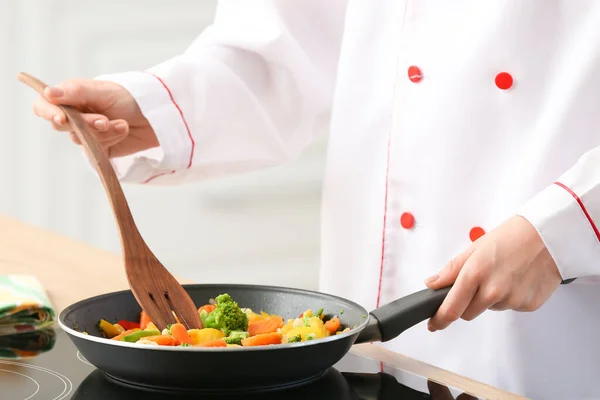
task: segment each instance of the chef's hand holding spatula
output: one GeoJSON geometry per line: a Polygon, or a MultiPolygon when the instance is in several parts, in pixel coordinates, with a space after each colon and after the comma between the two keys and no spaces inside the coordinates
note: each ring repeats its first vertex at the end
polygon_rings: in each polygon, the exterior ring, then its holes
{"type": "Polygon", "coordinates": [[[54,86],[48,86],[44,91],[44,96],[39,96],[34,103],[33,108],[35,114],[51,123],[55,130],[59,131],[70,132],[71,138],[76,144],[81,144],[68,122],[65,114],[57,105],[68,105],[83,113],[83,117],[91,130],[107,152],[109,158],[129,155],[158,146],[159,144],[155,134],[148,121],[144,116],[133,96],[123,87],[115,83],[106,81],[85,79],[71,79],[54,86]]]}

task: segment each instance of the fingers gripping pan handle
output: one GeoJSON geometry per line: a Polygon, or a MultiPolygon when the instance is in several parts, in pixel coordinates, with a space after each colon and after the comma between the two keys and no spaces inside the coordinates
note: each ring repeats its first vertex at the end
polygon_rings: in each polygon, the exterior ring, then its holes
{"type": "Polygon", "coordinates": [[[426,289],[401,298],[378,308],[370,312],[369,324],[363,330],[360,334],[355,343],[361,343],[378,341],[385,342],[394,339],[406,330],[434,316],[446,297],[452,286],[435,291],[430,289],[426,289]]]}

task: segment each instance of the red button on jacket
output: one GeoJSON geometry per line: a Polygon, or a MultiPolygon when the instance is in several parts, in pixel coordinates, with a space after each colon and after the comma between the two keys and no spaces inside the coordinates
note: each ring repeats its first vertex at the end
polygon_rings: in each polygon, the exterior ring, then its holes
{"type": "Polygon", "coordinates": [[[403,228],[408,229],[412,228],[414,225],[415,220],[414,216],[410,213],[406,212],[401,215],[400,219],[400,223],[403,228]]]}
{"type": "Polygon", "coordinates": [[[410,66],[408,69],[408,77],[411,81],[416,83],[422,80],[422,73],[419,67],[415,66],[410,66]]]}
{"type": "Polygon", "coordinates": [[[513,78],[509,73],[505,72],[501,72],[496,76],[495,81],[496,85],[499,89],[506,90],[510,88],[512,86],[513,82],[513,78]]]}
{"type": "Polygon", "coordinates": [[[483,228],[479,227],[474,227],[470,230],[469,235],[469,236],[472,242],[473,242],[485,234],[485,232],[483,228]]]}

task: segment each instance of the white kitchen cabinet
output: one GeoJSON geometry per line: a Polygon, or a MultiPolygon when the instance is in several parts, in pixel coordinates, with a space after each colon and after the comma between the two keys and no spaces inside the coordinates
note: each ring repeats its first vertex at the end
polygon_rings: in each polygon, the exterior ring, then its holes
{"type": "MultiPolygon", "coordinates": [[[[32,115],[31,108],[35,93],[14,79],[19,71],[27,71],[50,83],[73,77],[93,77],[103,73],[146,68],[182,51],[212,20],[215,2],[202,0],[177,0],[168,2],[156,0],[117,1],[65,0],[2,0],[0,13],[0,99],[0,212],[115,252],[120,250],[115,224],[101,184],[86,164],[79,149],[62,134],[53,132],[47,124],[32,115]]],[[[318,268],[320,196],[325,143],[316,143],[299,161],[280,167],[221,180],[175,187],[126,186],[125,190],[141,232],[157,255],[173,272],[200,282],[223,282],[264,283],[312,288],[316,287],[318,268]]]]}

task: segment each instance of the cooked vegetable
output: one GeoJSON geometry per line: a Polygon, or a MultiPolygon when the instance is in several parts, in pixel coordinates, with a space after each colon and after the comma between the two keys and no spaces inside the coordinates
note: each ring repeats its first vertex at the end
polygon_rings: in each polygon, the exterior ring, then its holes
{"type": "Polygon", "coordinates": [[[198,311],[200,314],[204,309],[207,313],[211,313],[216,307],[217,306],[212,304],[208,304],[199,308],[198,311]]]}
{"type": "Polygon", "coordinates": [[[341,323],[339,318],[335,317],[325,323],[325,327],[330,334],[334,334],[340,327],[341,323]]]}
{"type": "Polygon", "coordinates": [[[151,322],[151,321],[148,315],[143,309],[140,315],[140,327],[142,330],[147,328],[147,327],[151,322]]]}
{"type": "Polygon", "coordinates": [[[212,328],[205,328],[203,329],[192,329],[187,331],[192,341],[192,345],[196,345],[202,343],[212,341],[218,339],[224,338],[225,334],[221,330],[212,328]]]}
{"type": "Polygon", "coordinates": [[[248,323],[248,332],[250,336],[254,336],[260,334],[276,332],[280,328],[284,325],[283,320],[280,316],[271,316],[263,318],[248,323]]]}
{"type": "Polygon", "coordinates": [[[126,342],[135,342],[140,339],[144,337],[151,336],[157,336],[161,334],[159,331],[148,331],[140,330],[123,337],[122,340],[126,342]]]}
{"type": "Polygon", "coordinates": [[[170,326],[170,333],[177,341],[181,343],[192,344],[192,341],[184,325],[180,324],[181,323],[177,323],[170,326]]]}
{"type": "Polygon", "coordinates": [[[139,328],[135,328],[137,329],[127,330],[116,336],[110,339],[113,340],[122,340],[124,336],[126,336],[138,331],[140,331],[140,329],[139,328]]]}
{"type": "Polygon", "coordinates": [[[158,330],[158,328],[153,324],[155,323],[149,322],[143,330],[158,330]]]}
{"type": "Polygon", "coordinates": [[[266,334],[262,334],[254,336],[251,336],[247,338],[242,340],[242,346],[257,346],[278,344],[282,344],[282,333],[268,333],[266,334]]]}
{"type": "Polygon", "coordinates": [[[116,322],[126,330],[129,330],[137,328],[141,328],[139,323],[125,320],[119,320],[121,321],[116,322]]]}
{"type": "Polygon", "coordinates": [[[263,318],[263,315],[254,313],[251,309],[242,309],[246,314],[248,319],[248,323],[259,320],[263,318]]]}
{"type": "Polygon", "coordinates": [[[200,315],[202,322],[204,328],[210,328],[221,329],[227,336],[230,331],[246,331],[248,328],[248,319],[246,313],[244,313],[236,302],[227,294],[223,294],[216,297],[217,306],[213,311],[209,313],[205,310],[200,311],[200,315]]]}
{"type": "Polygon", "coordinates": [[[98,324],[98,327],[106,337],[111,338],[115,337],[121,333],[118,328],[114,325],[103,319],[101,319],[98,324]]]}
{"type": "Polygon", "coordinates": [[[142,338],[135,343],[140,344],[142,344],[155,346],[159,346],[159,343],[148,340],[146,338],[142,338]]]}
{"type": "Polygon", "coordinates": [[[241,331],[232,331],[229,335],[229,336],[224,339],[227,344],[235,345],[241,345],[242,340],[250,336],[249,332],[241,331]]]}
{"type": "Polygon", "coordinates": [[[112,325],[116,328],[119,333],[119,334],[125,332],[125,329],[117,323],[112,325]]]}
{"type": "Polygon", "coordinates": [[[262,346],[293,343],[315,340],[349,331],[350,327],[342,327],[339,317],[335,316],[327,320],[322,307],[314,313],[311,309],[307,309],[297,318],[290,318],[285,323],[282,316],[261,311],[257,313],[249,308],[242,308],[225,292],[198,309],[203,326],[201,329],[188,329],[179,322],[168,325],[161,333],[144,311],[141,310],[139,323],[125,320],[113,324],[102,318],[98,323],[98,327],[108,339],[154,346],[237,347],[262,346]]]}
{"type": "Polygon", "coordinates": [[[329,336],[329,332],[325,328],[323,321],[317,317],[307,317],[306,315],[302,318],[298,318],[294,320],[289,320],[285,326],[281,328],[281,332],[289,338],[300,334],[305,341],[306,339],[306,335],[310,333],[314,334],[318,338],[329,336]]]}
{"type": "Polygon", "coordinates": [[[215,340],[214,340],[198,344],[199,345],[194,345],[197,347],[227,347],[227,344],[224,339],[217,339],[215,340]]]}
{"type": "Polygon", "coordinates": [[[171,336],[163,335],[159,335],[155,336],[150,336],[144,337],[144,338],[137,341],[138,344],[142,341],[149,341],[155,343],[159,345],[168,346],[174,346],[178,344],[178,343],[177,339],[171,336]]]}
{"type": "Polygon", "coordinates": [[[298,335],[290,337],[288,337],[288,343],[290,343],[301,342],[302,340],[302,336],[303,335],[299,334],[298,335]]]}

